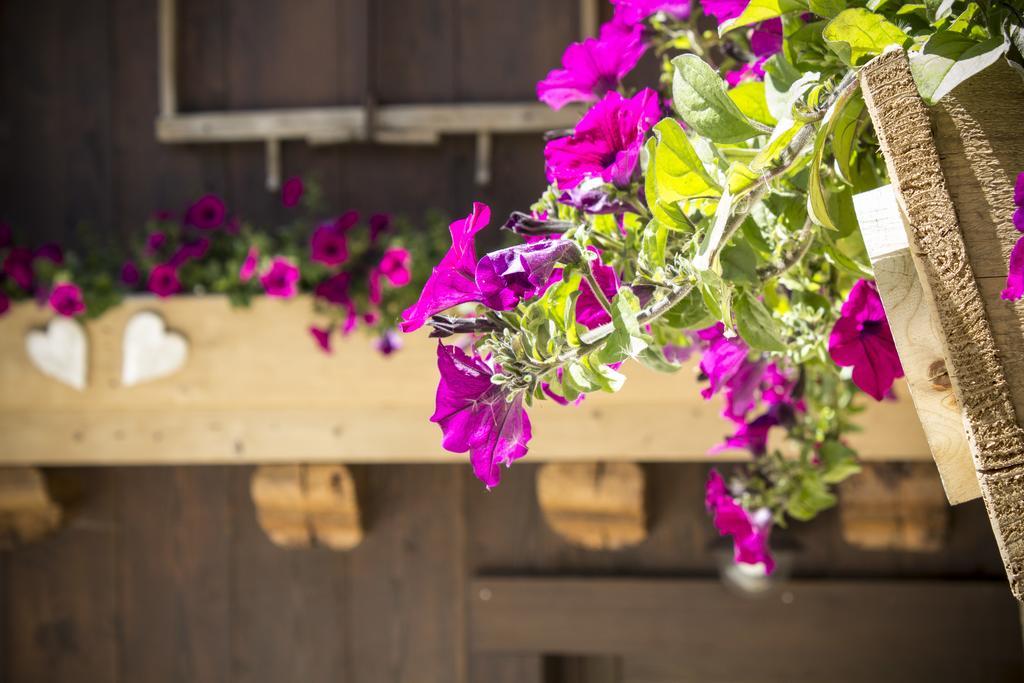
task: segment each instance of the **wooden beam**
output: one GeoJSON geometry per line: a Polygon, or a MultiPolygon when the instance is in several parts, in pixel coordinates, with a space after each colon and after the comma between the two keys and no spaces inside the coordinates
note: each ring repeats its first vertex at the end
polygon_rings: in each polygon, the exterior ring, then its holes
{"type": "Polygon", "coordinates": [[[6,549],[36,541],[50,534],[60,526],[63,516],[61,507],[52,499],[41,471],[33,467],[0,467],[0,549],[6,549]]]}
{"type": "Polygon", "coordinates": [[[945,544],[950,518],[950,510],[943,494],[942,486],[934,468],[928,463],[888,463],[871,467],[841,484],[839,512],[841,532],[844,540],[853,546],[872,551],[892,550],[914,552],[936,552],[945,544]]]}
{"type": "Polygon", "coordinates": [[[274,543],[283,547],[304,548],[318,546],[339,550],[350,550],[362,541],[363,533],[354,482],[349,469],[342,465],[301,465],[260,466],[253,474],[250,487],[260,526],[274,543]]]}
{"type": "Polygon", "coordinates": [[[581,463],[577,464],[547,464],[540,468],[537,475],[537,497],[545,520],[552,530],[571,544],[593,550],[618,550],[641,542],[647,537],[645,506],[645,479],[643,470],[634,463],[581,463]]]}
{"type": "Polygon", "coordinates": [[[469,586],[469,630],[476,653],[557,653],[565,655],[608,655],[671,660],[677,663],[678,681],[878,681],[879,662],[885,662],[885,680],[906,681],[1011,680],[1019,675],[1022,660],[1017,609],[1001,582],[801,580],[783,584],[779,591],[756,600],[734,594],[718,581],[705,579],[601,579],[480,577],[469,586]]]}
{"type": "Polygon", "coordinates": [[[158,59],[159,109],[161,118],[173,117],[177,112],[178,107],[177,88],[177,63],[176,56],[177,22],[176,0],[159,0],[158,15],[158,59]]]}
{"type": "Polygon", "coordinates": [[[961,413],[946,370],[945,344],[937,310],[925,292],[913,261],[903,220],[892,185],[856,195],[854,203],[860,228],[875,275],[878,288],[906,376],[907,384],[949,502],[955,504],[980,497],[981,492],[971,455],[961,413]]]}
{"type": "MultiPolygon", "coordinates": [[[[339,344],[332,356],[321,352],[307,333],[314,314],[309,297],[285,301],[256,297],[249,308],[233,308],[224,296],[166,298],[133,297],[84,326],[90,342],[89,385],[81,393],[43,376],[26,360],[24,333],[45,323],[52,314],[30,302],[16,305],[0,320],[0,386],[18,387],[18,392],[0,392],[0,462],[8,464],[118,464],[139,463],[464,462],[464,457],[441,450],[438,426],[430,422],[437,382],[436,343],[424,334],[406,336],[403,351],[386,358],[374,350],[369,338],[356,334],[339,344]],[[188,336],[189,362],[175,375],[129,388],[121,387],[121,340],[126,322],[138,311],[157,311],[170,328],[188,336]]],[[[748,458],[742,450],[708,457],[707,451],[731,432],[717,400],[703,400],[695,366],[665,375],[633,363],[626,365],[627,382],[619,394],[592,394],[581,405],[565,407],[542,401],[530,409],[534,435],[528,456],[532,462],[657,461],[734,461],[748,458]],[[671,419],[652,420],[651,415],[667,415],[671,419]]],[[[870,403],[856,421],[867,429],[851,436],[851,444],[865,460],[930,460],[929,452],[910,401],[870,403]]]]}

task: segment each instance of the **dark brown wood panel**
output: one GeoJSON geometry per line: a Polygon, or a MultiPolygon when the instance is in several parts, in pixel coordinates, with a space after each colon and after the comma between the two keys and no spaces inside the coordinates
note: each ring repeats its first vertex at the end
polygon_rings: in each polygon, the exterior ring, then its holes
{"type": "Polygon", "coordinates": [[[673,681],[903,681],[1019,680],[1023,667],[1017,605],[1001,582],[902,582],[798,581],[787,584],[779,593],[758,599],[731,594],[720,582],[694,579],[673,580],[500,578],[478,578],[470,584],[470,623],[476,649],[485,652],[536,652],[626,655],[641,663],[659,662],[659,671],[675,670],[673,681]]]}

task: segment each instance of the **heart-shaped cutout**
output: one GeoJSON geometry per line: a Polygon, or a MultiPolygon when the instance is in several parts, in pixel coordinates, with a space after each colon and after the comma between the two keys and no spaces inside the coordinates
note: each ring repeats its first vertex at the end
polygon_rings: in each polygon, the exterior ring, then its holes
{"type": "Polygon", "coordinates": [[[44,374],[64,384],[80,391],[85,390],[87,375],[87,359],[88,345],[86,335],[80,323],[70,318],[58,317],[50,321],[45,330],[30,330],[26,337],[26,350],[32,364],[44,374]]]}
{"type": "Polygon", "coordinates": [[[173,374],[182,368],[187,360],[188,344],[184,336],[167,330],[164,320],[156,313],[149,311],[142,311],[131,317],[125,327],[123,343],[122,385],[130,386],[160,378],[173,374]]]}

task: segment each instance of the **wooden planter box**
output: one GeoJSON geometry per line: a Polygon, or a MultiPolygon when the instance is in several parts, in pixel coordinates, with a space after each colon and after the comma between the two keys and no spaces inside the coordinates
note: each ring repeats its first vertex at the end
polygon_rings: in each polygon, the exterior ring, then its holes
{"type": "Polygon", "coordinates": [[[1014,180],[1024,169],[1024,138],[1021,134],[1024,93],[1023,80],[1002,61],[966,82],[929,110],[918,96],[905,55],[899,51],[884,54],[862,70],[862,83],[869,111],[878,134],[897,201],[899,219],[887,229],[861,221],[874,262],[880,290],[929,442],[933,445],[948,491],[969,476],[979,483],[1015,596],[1021,598],[1024,562],[1024,302],[1001,301],[1010,250],[1020,236],[1012,224],[1014,180]]]}
{"type": "MultiPolygon", "coordinates": [[[[406,348],[388,358],[376,353],[367,337],[357,334],[336,345],[332,356],[319,352],[307,330],[312,318],[310,300],[256,300],[250,309],[233,309],[225,298],[213,297],[133,298],[86,326],[90,346],[88,387],[81,393],[44,376],[29,363],[24,346],[27,331],[46,325],[53,314],[32,304],[17,305],[0,323],[0,464],[259,463],[286,462],[461,462],[462,457],[441,450],[439,428],[430,422],[437,382],[435,342],[422,333],[405,338],[406,348]],[[191,346],[185,367],[174,376],[131,387],[120,386],[121,340],[128,317],[144,309],[159,312],[170,329],[184,334],[191,346]]],[[[708,448],[721,441],[731,426],[719,415],[720,401],[703,401],[693,368],[666,376],[635,365],[623,390],[618,395],[591,395],[579,407],[562,407],[546,401],[529,410],[535,433],[528,457],[533,461],[676,461],[741,459],[743,454],[707,456],[708,448]]],[[[872,406],[859,420],[867,428],[851,440],[866,460],[928,460],[930,451],[907,400],[872,406]]]]}

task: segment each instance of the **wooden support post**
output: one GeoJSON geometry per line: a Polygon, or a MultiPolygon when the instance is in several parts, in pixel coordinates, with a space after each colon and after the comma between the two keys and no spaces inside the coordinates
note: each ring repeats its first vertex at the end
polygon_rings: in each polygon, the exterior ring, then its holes
{"type": "Polygon", "coordinates": [[[174,116],[177,112],[177,76],[176,47],[177,17],[175,0],[159,0],[158,29],[158,48],[159,52],[158,71],[160,116],[166,118],[174,116]]]}
{"type": "Polygon", "coordinates": [[[615,550],[639,543],[647,537],[645,506],[645,480],[643,470],[634,463],[583,463],[577,464],[545,465],[538,471],[537,486],[538,500],[546,521],[553,530],[571,544],[594,550],[615,550]]]}
{"type": "Polygon", "coordinates": [[[354,483],[350,471],[343,465],[304,465],[287,465],[262,466],[253,474],[250,489],[260,525],[273,543],[283,547],[305,547],[322,546],[337,550],[348,550],[357,546],[363,537],[360,515],[354,483]]]}
{"type": "Polygon", "coordinates": [[[0,548],[9,548],[41,539],[58,528],[63,517],[61,507],[53,501],[47,488],[44,476],[38,468],[30,467],[0,467],[0,548]]]}
{"type": "Polygon", "coordinates": [[[842,536],[848,544],[867,550],[890,550],[924,552],[938,551],[944,544],[949,523],[950,512],[934,467],[927,463],[902,464],[888,463],[869,466],[859,475],[844,482],[840,488],[840,504],[839,508],[842,536]]]}

